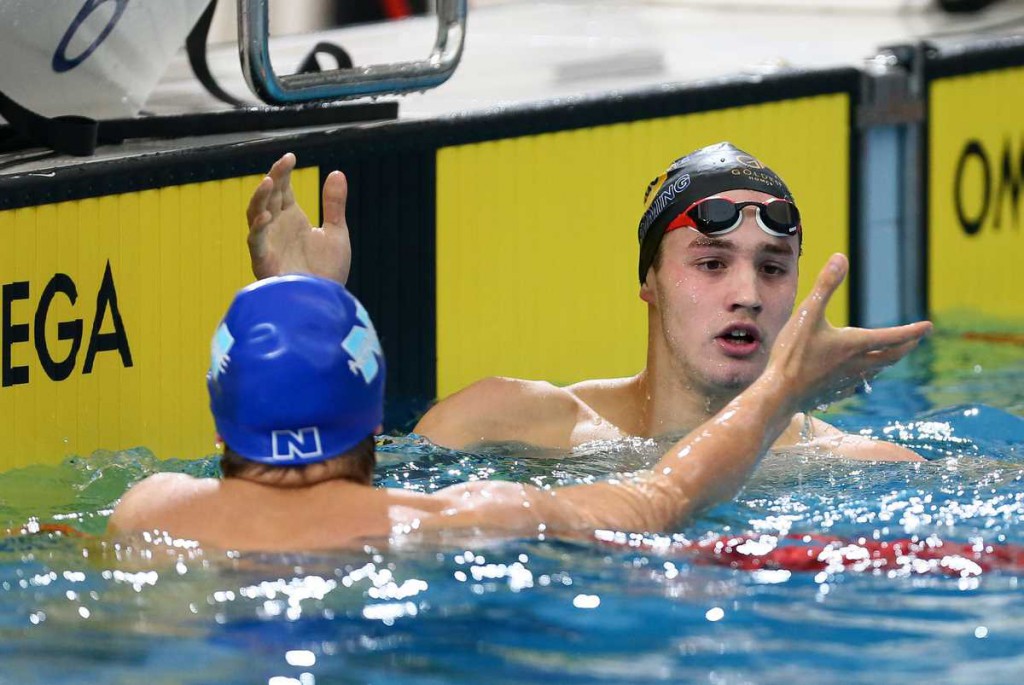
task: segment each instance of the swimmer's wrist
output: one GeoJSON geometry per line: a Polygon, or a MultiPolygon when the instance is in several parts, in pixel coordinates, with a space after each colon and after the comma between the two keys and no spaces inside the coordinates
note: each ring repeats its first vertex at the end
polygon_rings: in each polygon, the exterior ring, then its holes
{"type": "Polygon", "coordinates": [[[755,400],[769,409],[770,419],[783,420],[787,421],[796,413],[801,410],[802,403],[800,395],[794,382],[783,374],[769,366],[748,389],[755,394],[755,400]]]}

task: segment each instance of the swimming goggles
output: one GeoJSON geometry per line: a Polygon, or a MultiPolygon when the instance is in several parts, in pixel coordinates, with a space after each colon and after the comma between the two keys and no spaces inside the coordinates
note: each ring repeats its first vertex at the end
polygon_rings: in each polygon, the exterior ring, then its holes
{"type": "Polygon", "coordinates": [[[735,202],[726,198],[713,196],[696,201],[674,219],[665,229],[666,233],[681,227],[693,228],[708,236],[716,236],[728,233],[736,229],[742,222],[742,211],[745,207],[752,206],[757,208],[756,215],[757,223],[764,232],[775,237],[790,237],[796,235],[800,228],[800,214],[795,204],[785,199],[773,198],[765,202],[747,201],[735,202]]]}

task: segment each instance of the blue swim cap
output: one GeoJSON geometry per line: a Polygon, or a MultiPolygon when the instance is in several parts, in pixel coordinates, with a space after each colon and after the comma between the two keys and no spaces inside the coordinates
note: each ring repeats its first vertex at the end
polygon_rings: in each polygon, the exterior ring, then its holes
{"type": "Polygon", "coordinates": [[[292,466],[322,461],[342,454],[373,433],[382,422],[385,375],[384,358],[372,323],[364,307],[342,286],[333,281],[307,275],[291,275],[260,280],[238,292],[213,337],[207,382],[211,409],[219,435],[232,450],[249,460],[273,465],[292,466]]]}

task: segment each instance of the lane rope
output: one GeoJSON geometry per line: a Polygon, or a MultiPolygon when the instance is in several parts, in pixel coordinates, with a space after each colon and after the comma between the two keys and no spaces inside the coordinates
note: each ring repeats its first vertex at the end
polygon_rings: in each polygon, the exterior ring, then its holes
{"type": "Polygon", "coordinates": [[[748,571],[769,570],[787,570],[792,572],[902,570],[917,573],[935,573],[963,577],[975,576],[994,571],[1024,572],[1024,545],[978,543],[950,543],[933,536],[926,538],[904,538],[892,540],[846,539],[834,536],[810,534],[720,536],[693,541],[677,537],[668,538],[600,532],[597,536],[599,542],[611,546],[663,554],[685,554],[696,565],[713,565],[748,571]]]}

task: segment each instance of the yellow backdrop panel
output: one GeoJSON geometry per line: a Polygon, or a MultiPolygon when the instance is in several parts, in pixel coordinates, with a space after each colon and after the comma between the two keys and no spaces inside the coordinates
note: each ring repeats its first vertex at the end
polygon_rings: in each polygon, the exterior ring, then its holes
{"type": "MultiPolygon", "coordinates": [[[[0,231],[6,246],[0,253],[0,281],[3,285],[4,386],[0,390],[0,432],[6,437],[0,455],[0,470],[35,463],[55,463],[72,454],[87,455],[97,449],[150,448],[158,457],[197,457],[214,452],[214,429],[208,414],[204,377],[209,363],[209,338],[235,290],[252,280],[245,244],[245,205],[260,176],[251,176],[0,212],[0,231]],[[91,367],[86,373],[90,340],[96,340],[91,367]],[[63,368],[49,373],[40,358],[63,368]],[[75,328],[80,327],[80,344],[75,351],[75,328]]],[[[292,176],[300,202],[306,207],[318,207],[319,170],[308,167],[292,176]]]]}
{"type": "MultiPolygon", "coordinates": [[[[725,139],[754,154],[785,178],[803,212],[805,232],[800,291],[804,294],[829,253],[849,249],[849,97],[839,94],[443,148],[437,158],[437,304],[438,394],[442,397],[489,374],[542,379],[562,384],[590,377],[611,377],[636,373],[645,364],[646,308],[638,298],[636,229],[646,185],[682,153],[725,139]]],[[[835,324],[846,323],[849,314],[845,286],[834,299],[828,314],[835,324]]]]}
{"type": "Polygon", "coordinates": [[[1024,321],[1021,268],[1024,259],[1024,203],[1024,134],[1020,113],[1024,105],[1024,68],[1015,68],[933,81],[930,91],[929,246],[929,298],[931,313],[955,325],[959,322],[969,327],[995,320],[1024,321]]]}

